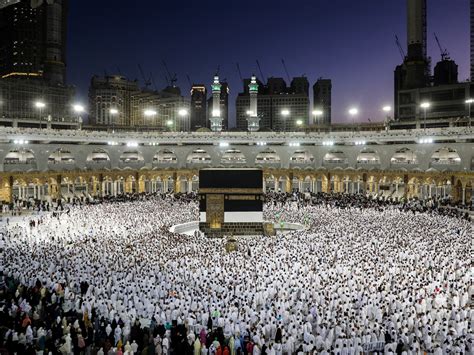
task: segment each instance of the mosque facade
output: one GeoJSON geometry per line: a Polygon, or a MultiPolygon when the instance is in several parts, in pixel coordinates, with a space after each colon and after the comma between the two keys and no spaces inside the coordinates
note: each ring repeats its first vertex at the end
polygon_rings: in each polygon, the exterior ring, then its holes
{"type": "Polygon", "coordinates": [[[147,133],[128,132],[112,133],[84,131],[19,130],[15,128],[6,128],[0,131],[0,200],[10,203],[14,197],[22,199],[65,199],[94,197],[137,192],[186,192],[197,191],[199,186],[199,170],[203,168],[259,168],[263,170],[263,190],[289,192],[295,190],[317,192],[367,193],[394,198],[425,198],[431,196],[450,197],[455,201],[471,201],[474,181],[474,133],[467,128],[451,128],[403,131],[312,133],[299,132],[285,133],[262,132],[176,133],[147,133]]]}

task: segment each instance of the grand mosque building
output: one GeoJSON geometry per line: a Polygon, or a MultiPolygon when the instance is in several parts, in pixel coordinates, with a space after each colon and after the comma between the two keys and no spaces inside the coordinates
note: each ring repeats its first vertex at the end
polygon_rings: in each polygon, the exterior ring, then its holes
{"type": "Polygon", "coordinates": [[[474,153],[474,132],[468,126],[435,129],[319,133],[291,132],[229,132],[157,133],[118,132],[112,133],[94,131],[4,128],[0,129],[0,187],[0,199],[7,204],[15,198],[21,199],[52,200],[92,199],[102,196],[116,196],[124,193],[185,192],[197,191],[199,185],[198,170],[210,167],[257,167],[263,169],[263,191],[366,193],[380,197],[399,199],[406,198],[451,197],[452,201],[466,203],[472,200],[474,153]]]}

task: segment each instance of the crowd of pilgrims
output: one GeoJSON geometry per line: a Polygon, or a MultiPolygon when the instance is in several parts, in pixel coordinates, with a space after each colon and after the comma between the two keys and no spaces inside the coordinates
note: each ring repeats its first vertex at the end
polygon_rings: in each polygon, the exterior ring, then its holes
{"type": "Polygon", "coordinates": [[[215,354],[334,354],[343,355],[369,353],[402,354],[473,354],[473,275],[470,252],[472,225],[469,220],[434,203],[379,201],[362,196],[317,194],[313,195],[267,194],[264,209],[265,220],[305,223],[306,229],[272,237],[252,236],[238,238],[238,251],[225,253],[225,239],[209,239],[197,232],[192,236],[172,234],[168,229],[172,225],[199,219],[195,195],[134,195],[67,207],[68,213],[44,213],[3,223],[0,227],[1,270],[0,275],[0,354],[192,354],[196,355],[215,354]]]}

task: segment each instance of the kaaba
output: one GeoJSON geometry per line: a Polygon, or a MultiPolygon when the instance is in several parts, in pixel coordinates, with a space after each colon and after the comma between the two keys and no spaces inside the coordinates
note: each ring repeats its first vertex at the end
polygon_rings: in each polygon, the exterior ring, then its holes
{"type": "Polygon", "coordinates": [[[209,237],[219,237],[237,235],[258,235],[263,234],[263,172],[259,169],[216,169],[211,168],[199,170],[199,209],[200,213],[199,230],[209,237]]]}

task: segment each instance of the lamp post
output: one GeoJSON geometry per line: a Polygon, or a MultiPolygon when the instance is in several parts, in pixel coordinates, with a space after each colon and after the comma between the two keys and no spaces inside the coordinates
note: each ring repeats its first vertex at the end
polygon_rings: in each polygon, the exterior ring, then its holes
{"type": "Polygon", "coordinates": [[[118,109],[114,108],[111,108],[109,111],[110,115],[112,119],[112,133],[114,133],[115,120],[115,116],[118,115],[119,112],[118,109]]]}
{"type": "Polygon", "coordinates": [[[283,115],[284,120],[284,124],[283,131],[286,131],[286,124],[287,118],[290,114],[290,111],[287,109],[283,109],[281,112],[282,117],[283,115]]]}
{"type": "Polygon", "coordinates": [[[324,113],[323,111],[319,109],[314,109],[312,113],[315,118],[316,122],[317,121],[316,123],[322,123],[320,122],[319,121],[324,113]]]}
{"type": "MultiPolygon", "coordinates": [[[[152,109],[147,109],[145,110],[144,111],[144,116],[148,118],[155,118],[157,114],[157,111],[156,111],[152,109]]],[[[154,124],[156,127],[156,122],[154,119],[154,124]]]]}
{"type": "MultiPolygon", "coordinates": [[[[188,116],[189,113],[187,109],[185,108],[181,108],[178,110],[178,114],[181,118],[180,122],[181,121],[184,120],[186,116],[188,116]]],[[[186,131],[186,129],[185,129],[182,131],[186,131]]],[[[184,124],[183,126],[185,126],[184,124]]],[[[182,126],[181,128],[183,128],[182,126]]]]}
{"type": "Polygon", "coordinates": [[[357,116],[359,112],[358,108],[353,107],[348,110],[349,115],[351,116],[353,128],[353,132],[355,132],[355,116],[357,116]]]}
{"type": "Polygon", "coordinates": [[[386,115],[385,120],[385,127],[386,131],[388,131],[390,120],[390,113],[392,109],[391,106],[387,105],[382,108],[383,112],[385,112],[386,115]]]}
{"type": "Polygon", "coordinates": [[[424,111],[424,129],[426,132],[426,123],[427,113],[427,109],[430,108],[431,104],[428,102],[424,102],[420,104],[420,106],[424,111]]]}
{"type": "Polygon", "coordinates": [[[468,109],[469,115],[468,113],[469,124],[469,128],[471,128],[471,104],[474,103],[474,99],[470,98],[465,101],[466,104],[468,104],[468,109]]]}
{"type": "Polygon", "coordinates": [[[168,126],[170,131],[171,131],[173,123],[173,121],[171,120],[167,120],[166,123],[167,127],[168,126]]]}
{"type": "Polygon", "coordinates": [[[42,126],[42,124],[43,116],[42,118],[43,113],[43,109],[47,106],[46,105],[44,102],[40,101],[36,101],[34,105],[39,110],[40,128],[41,130],[42,126]]]}
{"type": "Polygon", "coordinates": [[[84,106],[80,104],[77,104],[73,105],[73,107],[74,112],[77,114],[77,121],[79,125],[79,131],[82,127],[82,117],[79,115],[85,111],[85,110],[84,106]]]}

